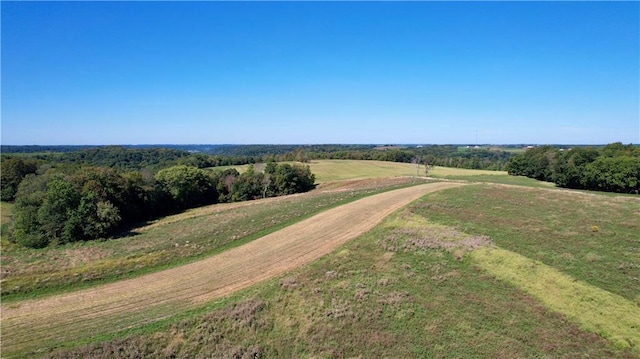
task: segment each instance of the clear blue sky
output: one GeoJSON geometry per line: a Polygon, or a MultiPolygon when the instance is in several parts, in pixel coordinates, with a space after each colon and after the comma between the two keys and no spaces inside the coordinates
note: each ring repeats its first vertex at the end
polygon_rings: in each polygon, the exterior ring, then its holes
{"type": "Polygon", "coordinates": [[[2,144],[142,144],[233,143],[237,144],[396,143],[541,143],[596,144],[613,142],[640,143],[639,2],[630,2],[270,2],[2,2],[1,133],[2,144]]]}

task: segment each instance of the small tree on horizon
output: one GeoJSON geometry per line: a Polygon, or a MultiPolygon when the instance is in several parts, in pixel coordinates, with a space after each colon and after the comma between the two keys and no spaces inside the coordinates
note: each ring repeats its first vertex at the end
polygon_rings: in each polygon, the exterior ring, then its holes
{"type": "Polygon", "coordinates": [[[411,163],[415,166],[416,170],[416,177],[419,177],[419,173],[421,161],[419,157],[414,157],[411,161],[411,163]]]}
{"type": "Polygon", "coordinates": [[[424,164],[425,177],[428,177],[428,174],[429,172],[432,167],[433,166],[429,165],[426,161],[424,164]]]}

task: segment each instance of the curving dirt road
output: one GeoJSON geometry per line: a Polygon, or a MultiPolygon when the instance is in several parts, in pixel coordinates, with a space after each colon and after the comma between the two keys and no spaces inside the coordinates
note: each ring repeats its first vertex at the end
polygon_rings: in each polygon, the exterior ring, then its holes
{"type": "Polygon", "coordinates": [[[343,243],[360,235],[374,227],[387,215],[429,192],[460,186],[458,183],[430,183],[375,195],[332,209],[241,246],[203,260],[171,269],[71,293],[34,300],[29,300],[1,305],[2,351],[3,356],[10,356],[18,350],[22,355],[41,349],[48,350],[65,342],[118,331],[165,318],[208,301],[248,287],[255,283],[280,275],[294,268],[304,265],[329,253],[343,243]]]}

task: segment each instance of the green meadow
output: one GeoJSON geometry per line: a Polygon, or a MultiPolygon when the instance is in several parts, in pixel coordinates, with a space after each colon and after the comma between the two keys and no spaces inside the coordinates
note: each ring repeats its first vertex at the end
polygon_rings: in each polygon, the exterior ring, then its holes
{"type": "MultiPolygon", "coordinates": [[[[39,353],[50,358],[213,357],[262,358],[397,357],[472,358],[640,358],[640,202],[639,197],[563,190],[497,172],[435,168],[428,174],[435,180],[467,181],[469,185],[431,193],[387,217],[380,225],[309,265],[161,321],[117,333],[77,339],[39,353]]],[[[414,167],[407,164],[354,161],[314,161],[310,164],[321,186],[311,193],[244,204],[213,205],[152,222],[116,239],[37,250],[17,249],[3,240],[3,298],[15,306],[27,298],[54,294],[178,265],[226,250],[316,213],[371,194],[416,183],[414,167]]],[[[3,219],[11,207],[3,204],[3,219]]]]}
{"type": "Polygon", "coordinates": [[[390,216],[376,228],[311,265],[165,322],[55,353],[53,357],[107,357],[115,351],[129,356],[192,357],[214,354],[221,357],[414,357],[458,358],[463,357],[589,357],[640,358],[640,299],[638,243],[640,204],[637,198],[545,189],[485,184],[475,184],[430,194],[390,216]]]}

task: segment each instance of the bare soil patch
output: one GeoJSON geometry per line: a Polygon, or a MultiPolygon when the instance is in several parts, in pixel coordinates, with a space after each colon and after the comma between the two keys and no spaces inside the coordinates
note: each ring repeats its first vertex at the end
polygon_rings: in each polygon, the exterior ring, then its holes
{"type": "Polygon", "coordinates": [[[179,267],[94,288],[37,300],[28,300],[16,303],[2,304],[2,353],[10,356],[12,352],[36,351],[40,348],[50,348],[72,340],[79,340],[100,334],[112,333],[162,319],[216,298],[224,296],[306,264],[327,254],[343,243],[368,231],[394,211],[429,192],[460,186],[454,183],[431,183],[387,192],[362,199],[327,211],[244,245],[203,260],[179,267]]]}

